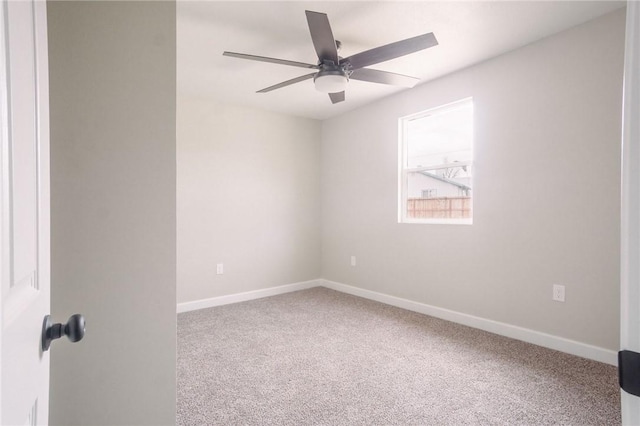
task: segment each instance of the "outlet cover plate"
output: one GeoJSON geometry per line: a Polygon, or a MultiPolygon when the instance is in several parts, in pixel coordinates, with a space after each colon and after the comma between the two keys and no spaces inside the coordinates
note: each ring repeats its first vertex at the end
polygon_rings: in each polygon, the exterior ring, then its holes
{"type": "Polygon", "coordinates": [[[565,302],[565,286],[563,285],[554,284],[553,287],[553,293],[552,297],[554,301],[563,302],[565,302]]]}

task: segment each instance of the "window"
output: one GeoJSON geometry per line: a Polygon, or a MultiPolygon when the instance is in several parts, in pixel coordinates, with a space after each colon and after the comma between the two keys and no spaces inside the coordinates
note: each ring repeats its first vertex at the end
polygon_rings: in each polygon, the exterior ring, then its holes
{"type": "Polygon", "coordinates": [[[410,223],[451,223],[472,224],[473,104],[471,98],[399,119],[400,132],[399,203],[399,222],[410,223]]]}

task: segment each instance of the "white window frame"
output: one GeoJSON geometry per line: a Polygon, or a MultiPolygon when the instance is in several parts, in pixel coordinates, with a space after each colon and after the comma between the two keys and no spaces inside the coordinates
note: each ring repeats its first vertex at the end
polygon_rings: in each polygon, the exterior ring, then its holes
{"type": "Polygon", "coordinates": [[[398,223],[429,224],[454,224],[469,225],[473,224],[473,203],[475,196],[473,189],[473,182],[474,178],[473,167],[474,137],[472,138],[471,145],[472,160],[470,161],[452,163],[435,166],[408,168],[404,166],[407,164],[408,150],[406,137],[408,136],[408,123],[413,120],[419,119],[434,115],[451,111],[470,103],[473,109],[473,99],[470,97],[424,111],[399,118],[398,123],[399,134],[398,139],[399,153],[398,158],[399,162],[398,207],[398,223]],[[408,174],[412,172],[418,172],[459,166],[468,166],[471,170],[472,193],[471,198],[471,218],[411,218],[407,217],[408,174]]]}

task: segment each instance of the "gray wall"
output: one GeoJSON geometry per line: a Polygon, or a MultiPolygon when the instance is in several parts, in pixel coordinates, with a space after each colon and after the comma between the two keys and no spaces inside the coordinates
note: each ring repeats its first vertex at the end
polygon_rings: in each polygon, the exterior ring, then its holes
{"type": "Polygon", "coordinates": [[[48,2],[50,57],[52,247],[52,315],[59,321],[76,312],[85,313],[88,333],[78,344],[54,343],[51,353],[51,423],[64,425],[173,424],[175,420],[176,241],[175,232],[175,145],[176,19],[174,2],[56,2],[48,2]]]}
{"type": "Polygon", "coordinates": [[[617,351],[619,332],[619,256],[621,92],[624,38],[624,9],[602,18],[358,110],[323,122],[322,157],[322,274],[326,279],[559,336],[617,351]],[[473,226],[397,224],[398,172],[398,118],[467,97],[473,97],[475,105],[475,166],[473,226]],[[552,302],[552,284],[566,284],[566,303],[552,302]],[[357,267],[350,267],[350,255],[357,256],[357,267]]]}
{"type": "Polygon", "coordinates": [[[185,302],[306,281],[320,278],[320,125],[318,121],[194,99],[178,99],[178,129],[177,168],[178,302],[185,302]],[[216,263],[224,263],[224,275],[216,275],[216,263]]]}

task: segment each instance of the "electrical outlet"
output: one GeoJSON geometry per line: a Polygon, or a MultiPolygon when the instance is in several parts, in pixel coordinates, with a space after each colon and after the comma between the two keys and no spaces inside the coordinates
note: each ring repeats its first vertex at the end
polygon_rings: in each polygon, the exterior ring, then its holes
{"type": "Polygon", "coordinates": [[[552,297],[554,301],[565,302],[565,286],[563,285],[553,285],[553,293],[552,297]]]}
{"type": "Polygon", "coordinates": [[[353,267],[357,266],[356,265],[356,256],[351,256],[351,260],[350,260],[352,268],[353,267]]]}
{"type": "Polygon", "coordinates": [[[221,275],[224,274],[224,267],[222,263],[220,263],[216,265],[216,273],[217,275],[221,275]]]}

